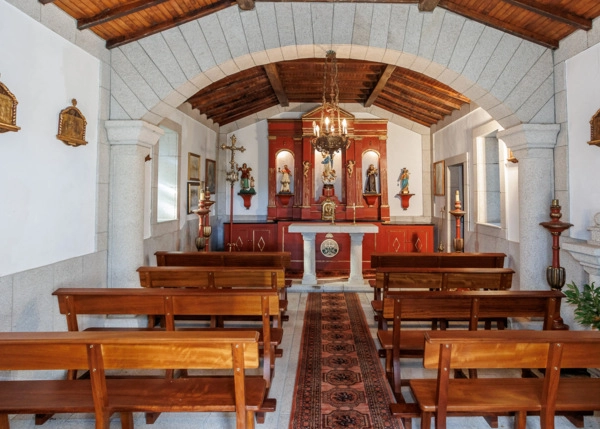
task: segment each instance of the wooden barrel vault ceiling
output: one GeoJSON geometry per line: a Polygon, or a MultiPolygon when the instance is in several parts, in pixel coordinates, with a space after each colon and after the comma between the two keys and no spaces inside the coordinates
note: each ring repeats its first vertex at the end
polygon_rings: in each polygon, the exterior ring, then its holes
{"type": "MultiPolygon", "coordinates": [[[[204,88],[188,100],[193,107],[221,126],[276,105],[286,106],[290,103],[318,103],[322,101],[323,59],[317,58],[278,62],[250,68],[220,80],[204,88]]],[[[429,128],[470,100],[439,81],[401,67],[366,61],[338,59],[340,103],[358,103],[367,107],[374,105],[429,128]]],[[[426,12],[441,8],[548,48],[556,50],[560,41],[575,31],[591,29],[593,19],[600,16],[600,0],[367,0],[363,3],[393,3],[418,4],[419,10],[426,12]]],[[[107,48],[111,49],[200,18],[229,7],[238,7],[244,10],[253,10],[256,0],[37,0],[43,4],[53,4],[75,19],[79,30],[90,30],[106,41],[107,48]]],[[[312,0],[290,0],[306,2],[312,0]]]]}

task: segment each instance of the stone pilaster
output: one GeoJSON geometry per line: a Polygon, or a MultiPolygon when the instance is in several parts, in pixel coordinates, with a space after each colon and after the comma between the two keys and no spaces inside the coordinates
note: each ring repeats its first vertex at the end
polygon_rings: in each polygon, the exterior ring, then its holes
{"type": "Polygon", "coordinates": [[[498,138],[504,141],[519,161],[519,236],[520,258],[519,264],[520,290],[547,290],[549,286],[545,278],[546,267],[551,264],[551,236],[539,223],[548,220],[548,209],[554,196],[553,152],[560,126],[556,124],[522,124],[498,133],[498,138]]]}
{"type": "Polygon", "coordinates": [[[163,132],[160,128],[143,121],[136,120],[126,121],[109,121],[105,122],[109,142],[111,146],[110,163],[109,214],[108,275],[108,287],[139,287],[139,279],[136,269],[143,264],[144,246],[143,234],[144,212],[145,170],[144,164],[146,156],[150,154],[152,146],[157,143],[163,132]]]}

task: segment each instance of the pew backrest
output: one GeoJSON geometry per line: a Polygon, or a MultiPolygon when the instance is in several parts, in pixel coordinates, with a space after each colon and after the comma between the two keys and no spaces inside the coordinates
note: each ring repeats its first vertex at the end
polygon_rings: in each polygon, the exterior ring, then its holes
{"type": "Polygon", "coordinates": [[[249,316],[267,316],[276,314],[279,310],[279,303],[277,291],[269,289],[237,289],[229,290],[225,293],[215,289],[171,288],[138,289],[134,288],[60,288],[53,292],[58,299],[60,313],[66,316],[69,331],[79,331],[78,316],[87,315],[156,315],[165,317],[166,330],[173,330],[175,326],[175,317],[179,315],[226,315],[249,316]]]}
{"type": "Polygon", "coordinates": [[[189,252],[169,251],[157,251],[155,254],[158,266],[210,266],[214,267],[218,266],[235,267],[272,267],[289,268],[291,263],[291,252],[189,252]]]}
{"type": "Polygon", "coordinates": [[[376,252],[371,254],[371,268],[374,269],[392,267],[436,268],[503,268],[506,256],[504,253],[441,253],[443,252],[412,253],[376,252]]]}
{"type": "Polygon", "coordinates": [[[378,269],[376,273],[375,287],[382,290],[385,296],[385,291],[393,288],[398,289],[436,289],[440,290],[461,289],[492,289],[505,290],[511,288],[514,270],[506,268],[439,268],[389,267],[378,269]]]}
{"type": "Polygon", "coordinates": [[[215,288],[230,288],[237,287],[248,288],[252,287],[269,288],[276,288],[280,289],[285,287],[285,270],[280,267],[254,267],[250,268],[230,267],[162,266],[158,267],[142,266],[137,269],[139,274],[141,287],[149,288],[166,287],[215,288]]]}
{"type": "Polygon", "coordinates": [[[563,296],[562,292],[554,290],[547,291],[389,291],[387,296],[384,300],[383,316],[394,321],[394,329],[401,328],[401,321],[406,320],[430,320],[435,319],[458,320],[465,320],[469,322],[469,329],[476,330],[479,322],[484,319],[493,319],[517,317],[538,317],[542,319],[542,328],[546,330],[553,329],[554,320],[560,316],[560,303],[563,296]]]}

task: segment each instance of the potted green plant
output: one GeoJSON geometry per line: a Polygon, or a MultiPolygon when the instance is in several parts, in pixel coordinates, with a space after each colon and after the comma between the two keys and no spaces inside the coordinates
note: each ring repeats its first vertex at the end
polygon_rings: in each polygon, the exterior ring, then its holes
{"type": "Polygon", "coordinates": [[[566,302],[576,306],[574,313],[576,321],[585,326],[590,326],[600,331],[600,287],[596,287],[594,283],[590,284],[584,284],[582,291],[573,283],[569,283],[563,291],[567,298],[566,302]]]}

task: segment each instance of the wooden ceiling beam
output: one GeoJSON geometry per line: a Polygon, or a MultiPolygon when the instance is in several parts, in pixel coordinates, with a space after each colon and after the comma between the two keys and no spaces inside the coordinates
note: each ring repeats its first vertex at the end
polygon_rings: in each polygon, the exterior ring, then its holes
{"type": "Polygon", "coordinates": [[[289,101],[284,89],[280,76],[278,68],[276,63],[270,63],[263,66],[275,94],[279,100],[279,104],[283,107],[289,106],[289,101]]]}
{"type": "Polygon", "coordinates": [[[550,49],[557,49],[559,41],[553,38],[547,37],[539,33],[536,33],[500,20],[485,14],[476,13],[472,9],[457,5],[452,2],[445,2],[439,6],[450,11],[499,30],[540,45],[550,49]]]}
{"type": "Polygon", "coordinates": [[[592,20],[572,14],[568,12],[549,5],[542,4],[537,1],[525,0],[504,0],[505,2],[532,12],[546,17],[552,20],[566,24],[575,28],[587,31],[592,28],[592,20]]]}
{"type": "Polygon", "coordinates": [[[237,0],[238,7],[242,10],[243,10],[247,11],[252,10],[255,8],[255,4],[254,0],[237,0]]]}
{"type": "Polygon", "coordinates": [[[126,36],[122,36],[107,40],[106,45],[107,49],[112,49],[157,33],[200,18],[227,8],[238,3],[234,0],[217,0],[215,3],[195,9],[187,13],[176,18],[161,22],[130,34],[126,36]]]}
{"type": "Polygon", "coordinates": [[[418,7],[419,11],[424,12],[433,12],[433,11],[437,6],[439,2],[439,0],[419,0],[418,5],[418,7]]]}
{"type": "Polygon", "coordinates": [[[170,0],[136,0],[114,8],[105,9],[100,13],[94,16],[86,18],[77,19],[77,26],[78,30],[83,30],[112,21],[163,3],[170,0]]]}
{"type": "Polygon", "coordinates": [[[367,100],[364,105],[366,107],[370,107],[380,94],[385,87],[389,79],[392,75],[396,68],[396,66],[391,65],[387,65],[387,66],[382,74],[375,87],[369,96],[367,100]]]}

